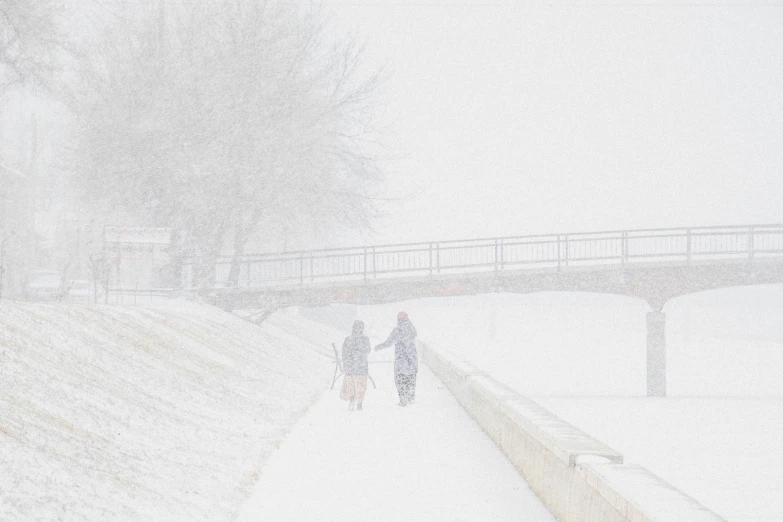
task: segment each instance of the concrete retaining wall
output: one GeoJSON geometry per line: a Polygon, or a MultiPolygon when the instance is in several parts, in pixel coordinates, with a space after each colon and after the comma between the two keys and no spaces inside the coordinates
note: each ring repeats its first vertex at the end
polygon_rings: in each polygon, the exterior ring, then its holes
{"type": "Polygon", "coordinates": [[[569,424],[542,407],[493,379],[468,363],[419,341],[419,356],[444,383],[465,409],[494,441],[525,478],[530,486],[560,522],[713,522],[725,520],[640,466],[624,464],[622,455],[569,424]]]}

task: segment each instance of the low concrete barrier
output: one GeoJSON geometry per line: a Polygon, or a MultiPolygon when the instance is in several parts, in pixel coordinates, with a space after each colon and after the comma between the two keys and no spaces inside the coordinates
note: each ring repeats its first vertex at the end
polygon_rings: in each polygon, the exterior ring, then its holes
{"type": "Polygon", "coordinates": [[[519,471],[555,517],[562,522],[716,522],[725,520],[640,466],[624,464],[622,455],[556,416],[533,401],[520,395],[468,363],[419,341],[419,356],[443,382],[465,409],[494,441],[519,471]]]}

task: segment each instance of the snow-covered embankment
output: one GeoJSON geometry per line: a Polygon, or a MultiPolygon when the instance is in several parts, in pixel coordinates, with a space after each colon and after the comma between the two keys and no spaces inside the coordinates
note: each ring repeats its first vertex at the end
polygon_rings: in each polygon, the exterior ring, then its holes
{"type": "Polygon", "coordinates": [[[0,302],[0,520],[229,520],[250,491],[261,465],[292,424],[328,384],[328,354],[322,340],[332,338],[327,328],[281,312],[268,319],[262,328],[215,309],[184,304],[162,308],[89,307],[0,302]]]}
{"type": "Polygon", "coordinates": [[[607,522],[651,522],[656,520],[700,522],[719,522],[723,519],[678,490],[640,466],[624,464],[622,455],[562,420],[532,401],[503,385],[470,364],[455,357],[451,354],[420,343],[423,360],[451,391],[460,403],[508,457],[550,511],[561,521],[601,520],[607,522]]]}

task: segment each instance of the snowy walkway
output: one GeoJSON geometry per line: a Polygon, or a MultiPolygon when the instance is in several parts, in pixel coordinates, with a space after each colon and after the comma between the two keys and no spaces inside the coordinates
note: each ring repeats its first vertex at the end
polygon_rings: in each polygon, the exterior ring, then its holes
{"type": "Polygon", "coordinates": [[[347,403],[339,401],[337,385],[320,399],[297,424],[265,465],[252,495],[240,512],[239,521],[368,521],[493,520],[534,522],[555,520],[500,451],[459,405],[436,377],[424,366],[420,371],[416,404],[403,408],[398,406],[391,374],[392,364],[371,364],[370,370],[378,386],[377,391],[368,383],[369,388],[362,412],[347,411],[347,403]]]}

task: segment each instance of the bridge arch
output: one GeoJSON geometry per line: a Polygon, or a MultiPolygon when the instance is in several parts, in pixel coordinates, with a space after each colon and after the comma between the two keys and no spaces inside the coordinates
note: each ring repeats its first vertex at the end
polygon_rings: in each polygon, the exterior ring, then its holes
{"type": "MultiPolygon", "coordinates": [[[[593,292],[632,296],[645,300],[652,310],[647,315],[647,368],[648,396],[663,396],[666,392],[666,354],[664,306],[671,298],[712,289],[783,282],[783,224],[716,227],[654,229],[541,235],[386,245],[249,255],[219,260],[216,271],[216,286],[200,292],[212,303],[227,309],[258,309],[260,317],[278,308],[295,305],[316,306],[334,303],[379,304],[425,297],[439,297],[498,292],[527,293],[546,291],[593,292]],[[240,274],[236,282],[227,280],[230,273],[240,274]],[[231,270],[235,262],[241,263],[239,270],[231,270]]],[[[193,262],[184,264],[185,288],[194,288],[193,262]]]]}

